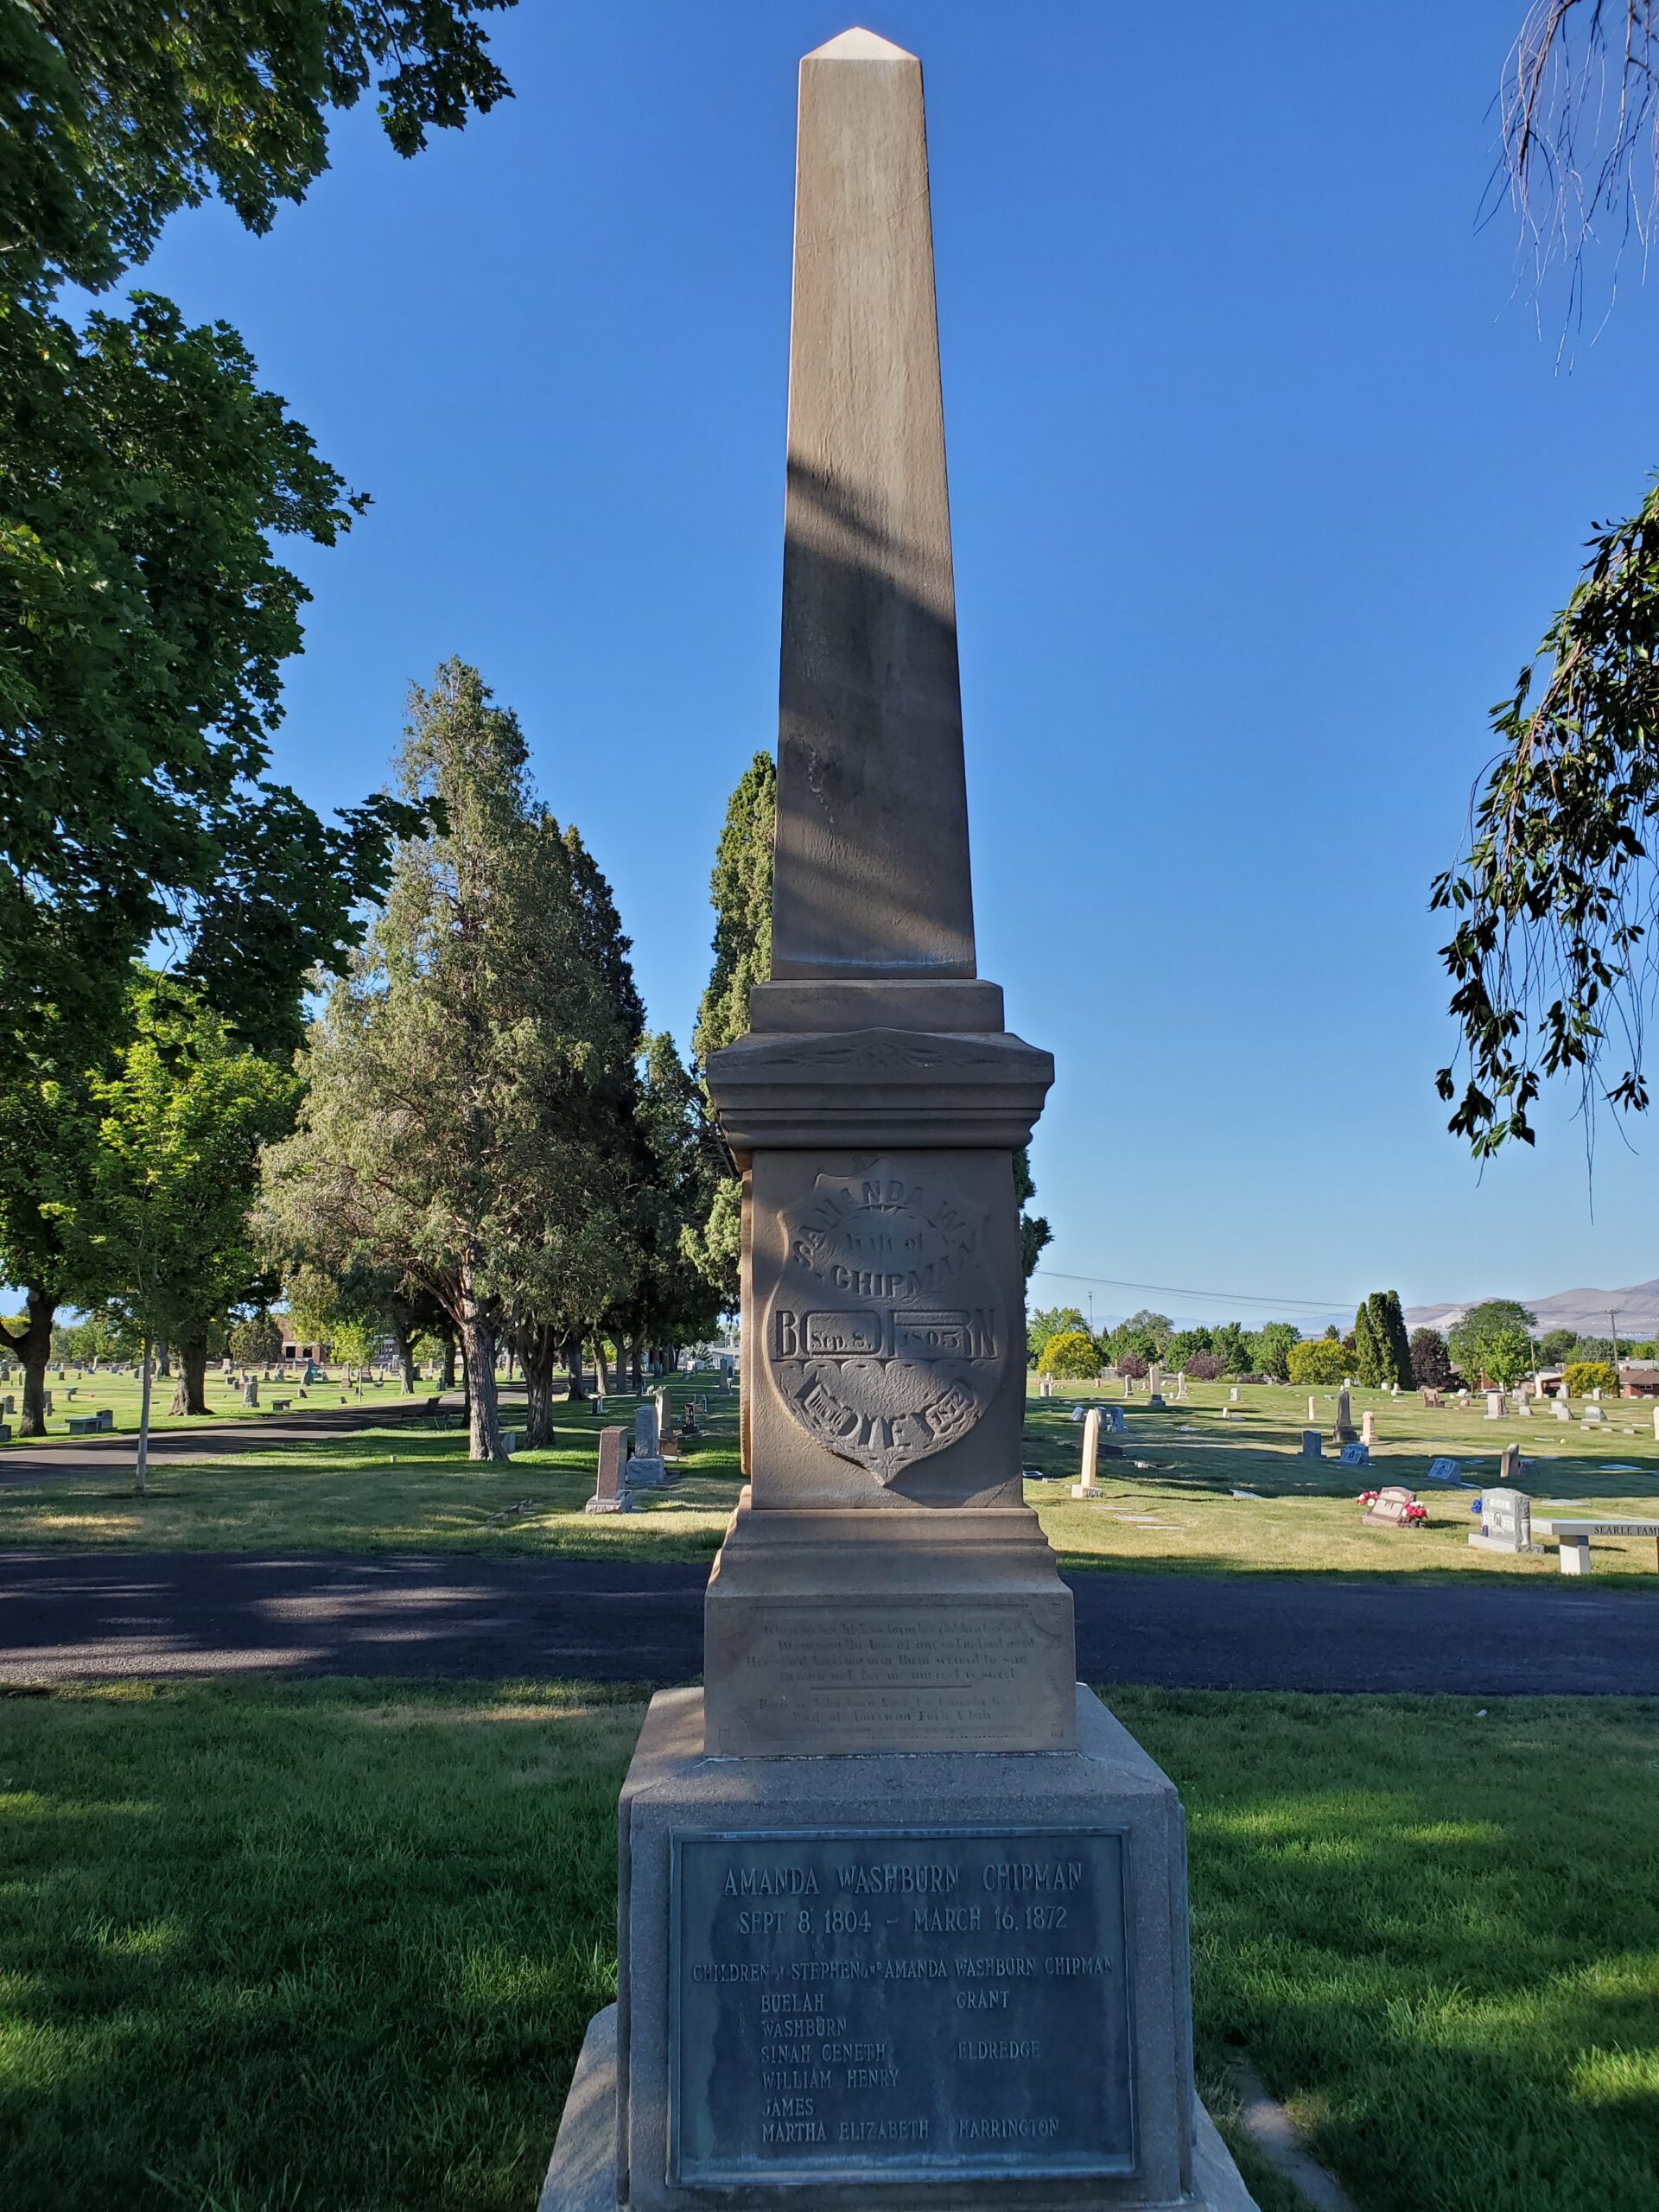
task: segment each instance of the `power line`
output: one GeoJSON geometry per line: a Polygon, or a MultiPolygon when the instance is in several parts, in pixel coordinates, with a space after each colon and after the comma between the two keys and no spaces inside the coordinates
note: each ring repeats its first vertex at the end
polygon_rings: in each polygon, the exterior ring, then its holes
{"type": "Polygon", "coordinates": [[[1099,1287],[1153,1292],[1168,1295],[1291,1308],[1305,1307],[1344,1309],[1351,1301],[1344,1299],[1280,1297],[1253,1294],[1236,1294],[1070,1274],[1039,1267],[1034,1273],[1053,1280],[1090,1284],[1099,1287]]]}

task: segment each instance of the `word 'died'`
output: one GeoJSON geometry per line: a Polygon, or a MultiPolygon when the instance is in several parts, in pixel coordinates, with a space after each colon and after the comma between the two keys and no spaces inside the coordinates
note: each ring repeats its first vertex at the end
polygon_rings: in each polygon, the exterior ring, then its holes
{"type": "Polygon", "coordinates": [[[906,1466],[956,1441],[978,1421],[1000,1378],[1004,1354],[1001,1315],[984,1249],[985,1215],[940,1171],[907,1172],[882,1159],[858,1174],[819,1174],[811,1198],[785,1213],[786,1260],[766,1314],[764,1341],[769,1370],[794,1421],[819,1443],[889,1483],[906,1466]]]}

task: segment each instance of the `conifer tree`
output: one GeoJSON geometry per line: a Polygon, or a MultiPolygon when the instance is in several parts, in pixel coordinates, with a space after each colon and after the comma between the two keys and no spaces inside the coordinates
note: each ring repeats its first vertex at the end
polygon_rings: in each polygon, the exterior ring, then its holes
{"type": "Polygon", "coordinates": [[[1354,1325],[1355,1370],[1356,1380],[1364,1387],[1378,1387],[1382,1380],[1382,1350],[1379,1344],[1368,1303],[1362,1302],[1357,1312],[1354,1325]]]}
{"type": "Polygon", "coordinates": [[[310,1084],[297,1134],[267,1156],[263,1217],[270,1240],[289,1252],[328,1239],[356,1262],[396,1267],[406,1286],[435,1299],[458,1338],[467,1385],[473,1458],[502,1457],[494,1374],[498,1334],[509,1315],[537,1315],[551,1303],[556,1274],[564,1311],[596,1314],[627,1255],[624,1208],[633,1048],[626,950],[604,879],[528,789],[526,746],[515,715],[494,704],[476,671],[454,660],[441,667],[430,691],[415,690],[399,772],[406,797],[442,804],[442,831],[400,846],[391,889],[363,950],[312,1028],[302,1064],[310,1084]]]}
{"type": "Polygon", "coordinates": [[[1396,1382],[1402,1389],[1411,1389],[1413,1377],[1410,1343],[1397,1290],[1370,1293],[1366,1303],[1379,1356],[1380,1381],[1382,1388],[1396,1382]]]}

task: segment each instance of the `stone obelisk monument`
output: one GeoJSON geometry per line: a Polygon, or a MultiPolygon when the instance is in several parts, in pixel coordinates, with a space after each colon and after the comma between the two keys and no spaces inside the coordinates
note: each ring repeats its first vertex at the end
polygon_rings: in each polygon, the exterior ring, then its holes
{"type": "Polygon", "coordinates": [[[709,1091],[743,1180],[743,1491],[706,1593],[704,1688],[654,1698],[619,1808],[619,2005],[590,2028],[548,2177],[543,2212],[705,2206],[965,2212],[968,2207],[1236,2212],[1249,2201],[1192,2091],[1183,1821],[1173,1787],[1076,1678],[1071,1599],[1023,1491],[1024,1296],[1014,1167],[1054,1075],[1051,1058],[1005,1030],[1001,988],[977,978],[920,64],[869,31],[849,30],[801,64],[771,978],[753,992],[750,1033],[709,1062],[709,1091]]]}

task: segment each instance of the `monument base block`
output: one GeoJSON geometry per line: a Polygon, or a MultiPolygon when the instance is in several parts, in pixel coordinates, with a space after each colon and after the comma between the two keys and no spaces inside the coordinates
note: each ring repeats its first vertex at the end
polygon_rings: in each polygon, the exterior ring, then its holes
{"type": "Polygon", "coordinates": [[[733,1759],[704,1753],[702,1694],[676,1690],[654,1698],[620,1798],[619,2007],[590,2028],[542,2199],[542,2212],[669,2212],[717,2203],[733,2212],[1251,2212],[1251,2198],[1194,2098],[1191,2064],[1184,1820],[1173,1786],[1096,1698],[1077,1688],[1075,1751],[733,1759]]]}
{"type": "Polygon", "coordinates": [[[747,1489],[732,1519],[704,1596],[707,1750],[718,1756],[804,1756],[887,1751],[1029,1752],[1071,1750],[1076,1745],[1074,1605],[1034,1513],[1025,1506],[849,1511],[752,1508],[747,1489]]]}
{"type": "MultiPolygon", "coordinates": [[[[537,2206],[537,2212],[617,2212],[616,2177],[617,2008],[613,2004],[595,2015],[588,2024],[537,2206]]],[[[1260,2212],[1230,2152],[1201,2102],[1193,2103],[1193,2193],[1181,2206],[1187,2212],[1260,2212]]]]}

